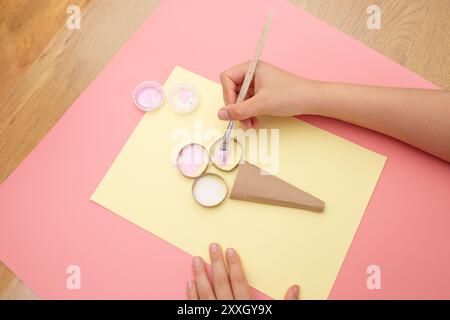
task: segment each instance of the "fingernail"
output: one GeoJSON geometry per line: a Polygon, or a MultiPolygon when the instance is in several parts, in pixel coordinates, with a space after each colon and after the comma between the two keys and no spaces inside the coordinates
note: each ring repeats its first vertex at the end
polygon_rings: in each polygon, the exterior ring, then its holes
{"type": "Polygon", "coordinates": [[[194,285],[193,281],[188,281],[187,284],[188,289],[193,289],[194,285]]]}
{"type": "Polygon", "coordinates": [[[293,292],[298,299],[299,296],[299,286],[297,285],[295,285],[293,289],[293,292]]]}
{"type": "Polygon", "coordinates": [[[216,243],[211,243],[210,248],[211,253],[216,253],[218,251],[218,247],[216,243]]]}
{"type": "Polygon", "coordinates": [[[218,116],[221,120],[229,120],[229,115],[227,111],[222,109],[222,110],[219,111],[218,116]]]}
{"type": "Polygon", "coordinates": [[[234,249],[230,248],[229,248],[226,250],[227,256],[232,257],[235,253],[234,249]]]}
{"type": "Polygon", "coordinates": [[[194,267],[198,269],[199,267],[200,269],[201,263],[201,258],[199,257],[194,257],[193,259],[193,263],[194,267]]]}

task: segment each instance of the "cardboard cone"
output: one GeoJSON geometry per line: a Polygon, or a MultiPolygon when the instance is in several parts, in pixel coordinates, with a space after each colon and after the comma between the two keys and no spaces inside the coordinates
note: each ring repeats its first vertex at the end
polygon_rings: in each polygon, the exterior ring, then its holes
{"type": "Polygon", "coordinates": [[[275,176],[268,174],[261,174],[262,169],[247,162],[239,165],[239,170],[231,192],[230,198],[234,199],[261,203],[303,209],[318,212],[322,212],[324,208],[324,202],[317,198],[280,179],[275,176]]]}

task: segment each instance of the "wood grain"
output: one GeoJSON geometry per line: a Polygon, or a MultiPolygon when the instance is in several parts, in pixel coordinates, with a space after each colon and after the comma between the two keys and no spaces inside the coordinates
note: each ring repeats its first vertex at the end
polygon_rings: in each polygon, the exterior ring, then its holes
{"type": "Polygon", "coordinates": [[[91,0],[41,0],[25,1],[21,0],[19,1],[4,1],[0,2],[0,64],[2,69],[0,75],[0,96],[3,96],[38,58],[44,49],[64,23],[67,16],[66,9],[69,4],[79,5],[83,11],[91,0]]]}
{"type": "Polygon", "coordinates": [[[0,263],[0,300],[10,299],[21,300],[33,300],[38,298],[30,289],[25,286],[23,282],[12,273],[4,264],[0,263]]]}
{"type": "MultiPolygon", "coordinates": [[[[2,0],[0,4],[0,183],[8,176],[36,145],[117,51],[148,16],[157,4],[157,0],[2,0]],[[81,30],[68,30],[64,25],[67,17],[66,9],[69,4],[80,4],[83,18],[81,30]]],[[[450,89],[450,0],[289,0],[291,2],[431,81],[443,88],[450,89]],[[382,30],[368,30],[366,26],[367,15],[366,8],[372,4],[380,5],[382,12],[382,30]]],[[[36,297],[6,266],[0,263],[0,299],[30,299],[36,297]]]]}
{"type": "Polygon", "coordinates": [[[414,42],[414,48],[410,50],[407,58],[405,64],[408,68],[432,82],[446,89],[450,89],[450,0],[436,0],[430,1],[430,7],[416,38],[414,42]]]}
{"type": "Polygon", "coordinates": [[[406,59],[413,45],[419,31],[422,27],[425,17],[432,1],[426,0],[395,1],[387,0],[343,0],[323,1],[293,0],[292,2],[296,3],[312,14],[325,21],[356,39],[364,43],[378,51],[384,55],[405,66],[406,59]],[[376,4],[381,8],[382,24],[382,30],[370,30],[366,27],[368,15],[366,12],[367,7],[372,4],[376,4]]]}

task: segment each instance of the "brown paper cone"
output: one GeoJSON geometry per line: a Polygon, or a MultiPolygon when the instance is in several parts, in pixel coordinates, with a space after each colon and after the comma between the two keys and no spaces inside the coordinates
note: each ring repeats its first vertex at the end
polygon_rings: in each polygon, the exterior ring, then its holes
{"type": "Polygon", "coordinates": [[[322,212],[324,208],[324,202],[317,198],[280,179],[275,176],[269,174],[265,175],[261,174],[262,169],[247,162],[239,165],[239,170],[230,195],[231,199],[241,200],[288,207],[308,210],[318,212],[322,212]]]}

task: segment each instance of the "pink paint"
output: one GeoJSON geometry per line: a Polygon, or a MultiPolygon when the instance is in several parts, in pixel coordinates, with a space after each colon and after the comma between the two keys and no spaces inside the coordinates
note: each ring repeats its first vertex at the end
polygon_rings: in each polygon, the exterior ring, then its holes
{"type": "Polygon", "coordinates": [[[185,104],[189,103],[193,98],[193,96],[192,92],[188,91],[182,91],[180,94],[179,99],[185,104]]]}
{"type": "Polygon", "coordinates": [[[215,166],[221,170],[226,171],[230,171],[234,169],[238,164],[241,160],[243,156],[243,149],[241,144],[234,139],[232,139],[227,143],[226,150],[222,150],[223,146],[223,139],[219,138],[216,142],[214,142],[210,148],[210,154],[211,160],[215,166]]]}
{"type": "Polygon", "coordinates": [[[229,151],[227,150],[222,150],[220,147],[216,149],[215,155],[215,159],[219,165],[224,165],[227,163],[229,151]]]}
{"type": "Polygon", "coordinates": [[[146,81],[139,84],[136,88],[133,93],[133,100],[138,108],[144,111],[151,111],[155,110],[161,106],[164,98],[163,90],[160,84],[154,81],[146,81]]]}
{"type": "MultiPolygon", "coordinates": [[[[185,298],[185,282],[192,278],[191,255],[90,201],[90,197],[141,118],[139,110],[123,107],[131,104],[129,93],[139,81],[151,75],[162,84],[177,64],[219,83],[219,73],[232,65],[249,59],[268,12],[274,12],[274,17],[262,58],[294,73],[314,79],[389,86],[436,88],[434,85],[364,45],[284,1],[270,0],[187,1],[165,0],[116,55],[40,143],[0,187],[0,259],[42,299],[129,298],[185,298]],[[80,290],[68,290],[66,268],[73,263],[81,267],[82,286],[80,290]],[[242,23],[226,24],[217,22],[224,16],[232,16],[235,21],[247,21],[250,27],[242,28],[242,23]],[[230,50],[231,41],[236,49],[230,50]]],[[[450,165],[409,146],[374,132],[337,121],[315,117],[303,117],[309,122],[388,157],[386,165],[330,295],[334,298],[382,299],[399,298],[450,299],[450,294],[450,200],[450,165]],[[368,290],[366,269],[373,264],[381,266],[382,290],[368,290]]],[[[215,112],[217,106],[207,106],[215,112]]]]}
{"type": "Polygon", "coordinates": [[[191,85],[187,83],[181,83],[176,85],[171,89],[169,93],[169,97],[170,103],[174,111],[181,113],[189,113],[193,111],[198,107],[199,103],[199,99],[198,94],[196,88],[191,85]]]}
{"type": "Polygon", "coordinates": [[[177,160],[177,166],[180,172],[184,175],[188,177],[194,178],[200,176],[205,170],[208,164],[208,156],[207,151],[204,147],[199,144],[192,143],[185,146],[180,150],[177,160]]]}

